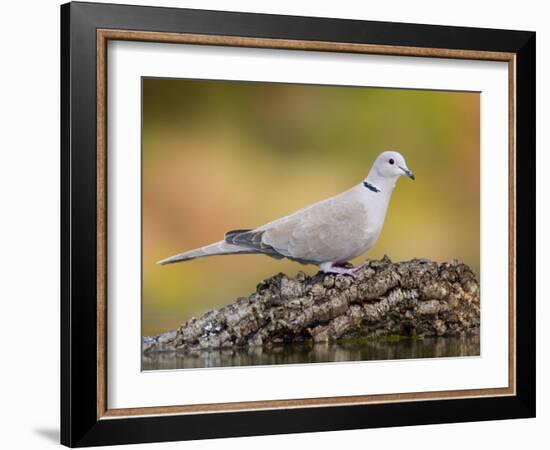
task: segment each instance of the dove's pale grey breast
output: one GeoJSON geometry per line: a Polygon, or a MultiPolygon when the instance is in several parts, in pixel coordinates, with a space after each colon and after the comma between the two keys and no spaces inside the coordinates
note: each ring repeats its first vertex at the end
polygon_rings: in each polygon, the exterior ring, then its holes
{"type": "Polygon", "coordinates": [[[348,261],[365,252],[374,244],[380,232],[382,225],[377,218],[377,211],[368,210],[365,195],[370,196],[361,185],[334,197],[333,197],[300,210],[293,214],[262,226],[257,230],[265,230],[262,236],[262,242],[276,250],[280,254],[295,260],[315,263],[348,261]]]}

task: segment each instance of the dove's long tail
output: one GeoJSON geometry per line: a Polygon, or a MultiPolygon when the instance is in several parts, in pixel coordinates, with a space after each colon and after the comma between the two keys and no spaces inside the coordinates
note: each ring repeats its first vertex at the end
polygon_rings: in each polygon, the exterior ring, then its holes
{"type": "Polygon", "coordinates": [[[179,262],[186,261],[208,256],[219,255],[241,254],[246,253],[262,253],[256,249],[227,243],[227,242],[223,240],[197,249],[196,249],[181,253],[159,261],[158,264],[165,265],[179,262]]]}

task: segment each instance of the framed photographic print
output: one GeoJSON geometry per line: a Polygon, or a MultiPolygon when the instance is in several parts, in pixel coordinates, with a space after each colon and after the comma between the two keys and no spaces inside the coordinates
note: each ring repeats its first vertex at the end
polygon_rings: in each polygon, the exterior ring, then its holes
{"type": "Polygon", "coordinates": [[[61,7],[62,108],[61,153],[62,249],[61,348],[62,356],[61,441],[69,447],[530,417],[535,415],[535,33],[531,32],[71,2],[61,7]]]}

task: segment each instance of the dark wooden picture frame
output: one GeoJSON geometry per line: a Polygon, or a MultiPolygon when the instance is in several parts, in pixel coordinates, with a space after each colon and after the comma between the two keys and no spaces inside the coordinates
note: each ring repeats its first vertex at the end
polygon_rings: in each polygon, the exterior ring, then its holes
{"type": "Polygon", "coordinates": [[[531,32],[271,15],[86,3],[68,3],[61,7],[61,330],[61,442],[69,447],[303,432],[531,417],[535,415],[535,51],[535,33],[531,32]],[[509,310],[509,384],[508,388],[433,392],[418,394],[397,394],[221,404],[140,408],[122,410],[108,409],[106,388],[106,201],[106,44],[108,40],[126,40],[269,48],[506,61],[509,67],[509,186],[509,310]]]}

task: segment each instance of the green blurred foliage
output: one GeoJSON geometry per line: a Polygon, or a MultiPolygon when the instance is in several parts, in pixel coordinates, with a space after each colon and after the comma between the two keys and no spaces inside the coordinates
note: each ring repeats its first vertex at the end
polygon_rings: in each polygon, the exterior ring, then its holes
{"type": "Polygon", "coordinates": [[[146,79],[143,83],[143,333],[148,336],[174,328],[184,321],[252,292],[259,281],[281,271],[293,276],[299,269],[314,274],[318,268],[258,255],[217,256],[169,266],[158,266],[156,260],[222,239],[226,230],[257,226],[349,188],[362,180],[367,174],[375,157],[384,150],[400,150],[417,180],[400,179],[393,194],[383,230],[377,244],[361,258],[378,258],[386,254],[395,261],[416,257],[444,260],[460,259],[479,273],[480,255],[480,99],[478,93],[201,80],[146,79]]]}

